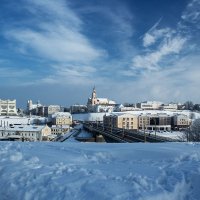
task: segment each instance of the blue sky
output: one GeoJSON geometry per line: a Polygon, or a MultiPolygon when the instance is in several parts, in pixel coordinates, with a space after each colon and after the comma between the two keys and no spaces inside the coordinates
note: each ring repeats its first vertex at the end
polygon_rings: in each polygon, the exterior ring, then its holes
{"type": "Polygon", "coordinates": [[[127,102],[137,102],[147,100],[157,100],[165,102],[184,102],[190,99],[199,104],[200,92],[198,88],[200,84],[200,51],[199,47],[200,41],[199,33],[200,29],[200,0],[167,0],[163,1],[157,0],[114,0],[104,1],[90,0],[84,1],[78,0],[74,1],[66,0],[27,0],[11,1],[1,0],[0,15],[0,81],[1,99],[16,98],[18,106],[25,106],[27,99],[39,100],[44,104],[54,104],[69,105],[75,103],[85,103],[95,84],[98,97],[107,97],[120,103],[127,102]]]}

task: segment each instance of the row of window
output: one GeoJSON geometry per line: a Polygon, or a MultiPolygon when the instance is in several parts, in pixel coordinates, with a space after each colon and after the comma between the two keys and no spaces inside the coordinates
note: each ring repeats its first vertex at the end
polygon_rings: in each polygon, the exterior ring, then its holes
{"type": "Polygon", "coordinates": [[[133,118],[127,118],[123,118],[123,121],[127,120],[128,122],[129,120],[130,119],[131,119],[132,122],[133,120],[133,118]]]}

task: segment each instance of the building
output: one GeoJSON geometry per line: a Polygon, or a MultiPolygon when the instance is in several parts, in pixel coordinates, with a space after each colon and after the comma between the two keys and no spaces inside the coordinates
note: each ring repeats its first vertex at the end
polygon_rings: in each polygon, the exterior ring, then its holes
{"type": "Polygon", "coordinates": [[[139,129],[146,130],[150,130],[167,131],[171,131],[171,116],[166,114],[141,114],[143,115],[139,115],[138,120],[139,125],[139,129]]]}
{"type": "Polygon", "coordinates": [[[160,107],[163,103],[162,102],[154,101],[147,101],[137,104],[138,107],[144,110],[156,110],[160,109],[160,107]]]}
{"type": "Polygon", "coordinates": [[[120,113],[116,114],[111,114],[106,116],[106,115],[104,116],[103,123],[104,127],[108,127],[119,128],[127,129],[138,130],[138,116],[131,114],[127,113],[123,114],[119,114],[120,113]]]}
{"type": "MultiPolygon", "coordinates": [[[[36,104],[33,104],[32,100],[28,100],[27,103],[27,114],[38,115],[39,109],[40,107],[44,107],[42,106],[44,105],[40,104],[39,100],[36,104]]],[[[42,114],[41,116],[43,116],[42,114]]]]}
{"type": "Polygon", "coordinates": [[[179,130],[187,128],[191,125],[190,122],[189,117],[187,115],[181,114],[177,114],[173,116],[172,119],[172,126],[173,130],[179,130]]]}
{"type": "Polygon", "coordinates": [[[4,127],[14,125],[44,125],[48,123],[48,118],[37,116],[26,117],[24,116],[25,117],[19,116],[0,116],[0,127],[4,127]]]}
{"type": "Polygon", "coordinates": [[[171,103],[169,104],[162,104],[160,107],[161,110],[163,110],[176,111],[178,108],[178,104],[171,103]]]}
{"type": "Polygon", "coordinates": [[[94,86],[92,93],[91,98],[88,98],[87,106],[88,110],[88,112],[112,112],[116,104],[115,101],[107,99],[108,98],[97,98],[97,94],[96,93],[95,87],[94,86]]]}
{"type": "Polygon", "coordinates": [[[121,104],[120,105],[116,105],[114,109],[115,112],[120,112],[133,111],[137,111],[142,110],[134,106],[125,106],[121,104]]]}
{"type": "Polygon", "coordinates": [[[55,113],[60,112],[60,106],[58,105],[48,105],[50,106],[45,106],[44,109],[44,116],[48,117],[49,116],[55,113]]]}
{"type": "Polygon", "coordinates": [[[55,126],[59,125],[58,126],[64,125],[68,125],[71,126],[72,124],[72,115],[68,112],[57,112],[51,115],[52,122],[52,125],[57,125],[55,126]]]}
{"type": "Polygon", "coordinates": [[[10,126],[4,127],[0,127],[0,137],[3,138],[15,137],[19,137],[22,139],[30,141],[37,141],[48,140],[48,136],[52,135],[51,134],[51,128],[50,128],[46,125],[42,126],[30,125],[12,125],[10,126]]]}
{"type": "Polygon", "coordinates": [[[6,100],[1,100],[0,98],[0,115],[5,116],[16,116],[17,114],[16,104],[16,100],[8,100],[10,99],[6,100]]]}
{"type": "Polygon", "coordinates": [[[72,114],[79,113],[86,113],[87,111],[87,106],[85,105],[80,105],[77,104],[70,106],[70,111],[72,114]]]}
{"type": "Polygon", "coordinates": [[[61,125],[63,126],[59,125],[61,126],[57,125],[58,126],[54,125],[51,127],[51,134],[56,136],[61,135],[69,131],[70,130],[70,126],[68,125],[61,125]]]}

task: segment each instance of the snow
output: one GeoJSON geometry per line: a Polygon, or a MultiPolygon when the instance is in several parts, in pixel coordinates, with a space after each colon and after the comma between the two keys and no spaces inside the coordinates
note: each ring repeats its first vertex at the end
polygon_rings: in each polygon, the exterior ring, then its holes
{"type": "Polygon", "coordinates": [[[0,199],[5,200],[10,200],[14,199],[19,200],[24,199],[28,200],[37,199],[54,199],[58,200],[65,199],[102,199],[109,199],[125,200],[129,199],[140,200],[184,200],[188,199],[195,200],[200,199],[199,187],[200,181],[200,144],[194,143],[160,143],[156,144],[144,143],[125,144],[91,143],[79,143],[39,142],[32,143],[30,142],[0,142],[0,199]]]}

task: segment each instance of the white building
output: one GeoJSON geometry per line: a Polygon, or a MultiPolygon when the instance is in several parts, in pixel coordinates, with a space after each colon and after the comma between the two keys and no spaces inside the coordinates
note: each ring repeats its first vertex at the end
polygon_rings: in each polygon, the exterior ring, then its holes
{"type": "Polygon", "coordinates": [[[15,125],[11,126],[5,127],[0,127],[0,137],[3,138],[7,138],[15,136],[20,138],[20,137],[26,140],[31,141],[39,141],[46,140],[49,138],[47,137],[51,135],[51,130],[47,125],[43,126],[29,125],[15,125]]]}
{"type": "Polygon", "coordinates": [[[173,116],[172,119],[172,126],[174,130],[178,130],[188,128],[190,125],[190,120],[188,116],[183,114],[177,114],[173,116]]]}
{"type": "Polygon", "coordinates": [[[88,98],[87,107],[89,112],[112,112],[116,104],[116,102],[112,100],[110,100],[106,98],[97,98],[96,91],[94,87],[93,90],[91,98],[88,98]]]}
{"type": "Polygon", "coordinates": [[[30,114],[37,115],[39,111],[38,110],[41,106],[42,108],[42,103],[41,105],[39,101],[35,104],[33,104],[32,100],[28,100],[27,103],[27,114],[30,114]]]}
{"type": "Polygon", "coordinates": [[[160,109],[164,110],[175,111],[178,109],[178,105],[173,103],[169,103],[171,104],[162,104],[160,107],[160,109]]]}
{"type": "Polygon", "coordinates": [[[50,106],[45,106],[44,109],[44,116],[48,117],[49,116],[55,113],[60,112],[60,106],[58,105],[48,105],[50,106]]]}
{"type": "Polygon", "coordinates": [[[121,104],[117,106],[115,106],[114,111],[116,112],[120,112],[133,111],[137,111],[141,110],[141,109],[134,106],[125,106],[121,104]]]}
{"type": "Polygon", "coordinates": [[[54,125],[59,125],[57,126],[64,125],[70,125],[68,126],[72,125],[72,115],[68,112],[57,112],[51,115],[52,123],[54,125]]]}
{"type": "Polygon", "coordinates": [[[155,110],[160,109],[160,107],[163,103],[162,102],[154,101],[145,101],[147,102],[143,102],[139,104],[139,107],[144,110],[155,110]]]}
{"type": "Polygon", "coordinates": [[[17,114],[16,104],[16,100],[8,100],[10,99],[6,100],[1,100],[0,98],[0,115],[7,116],[16,116],[17,114]]]}
{"type": "Polygon", "coordinates": [[[34,116],[28,117],[12,116],[0,116],[0,127],[4,127],[12,125],[28,125],[32,124],[33,126],[33,124],[40,125],[48,123],[48,119],[44,117],[34,116]]]}

